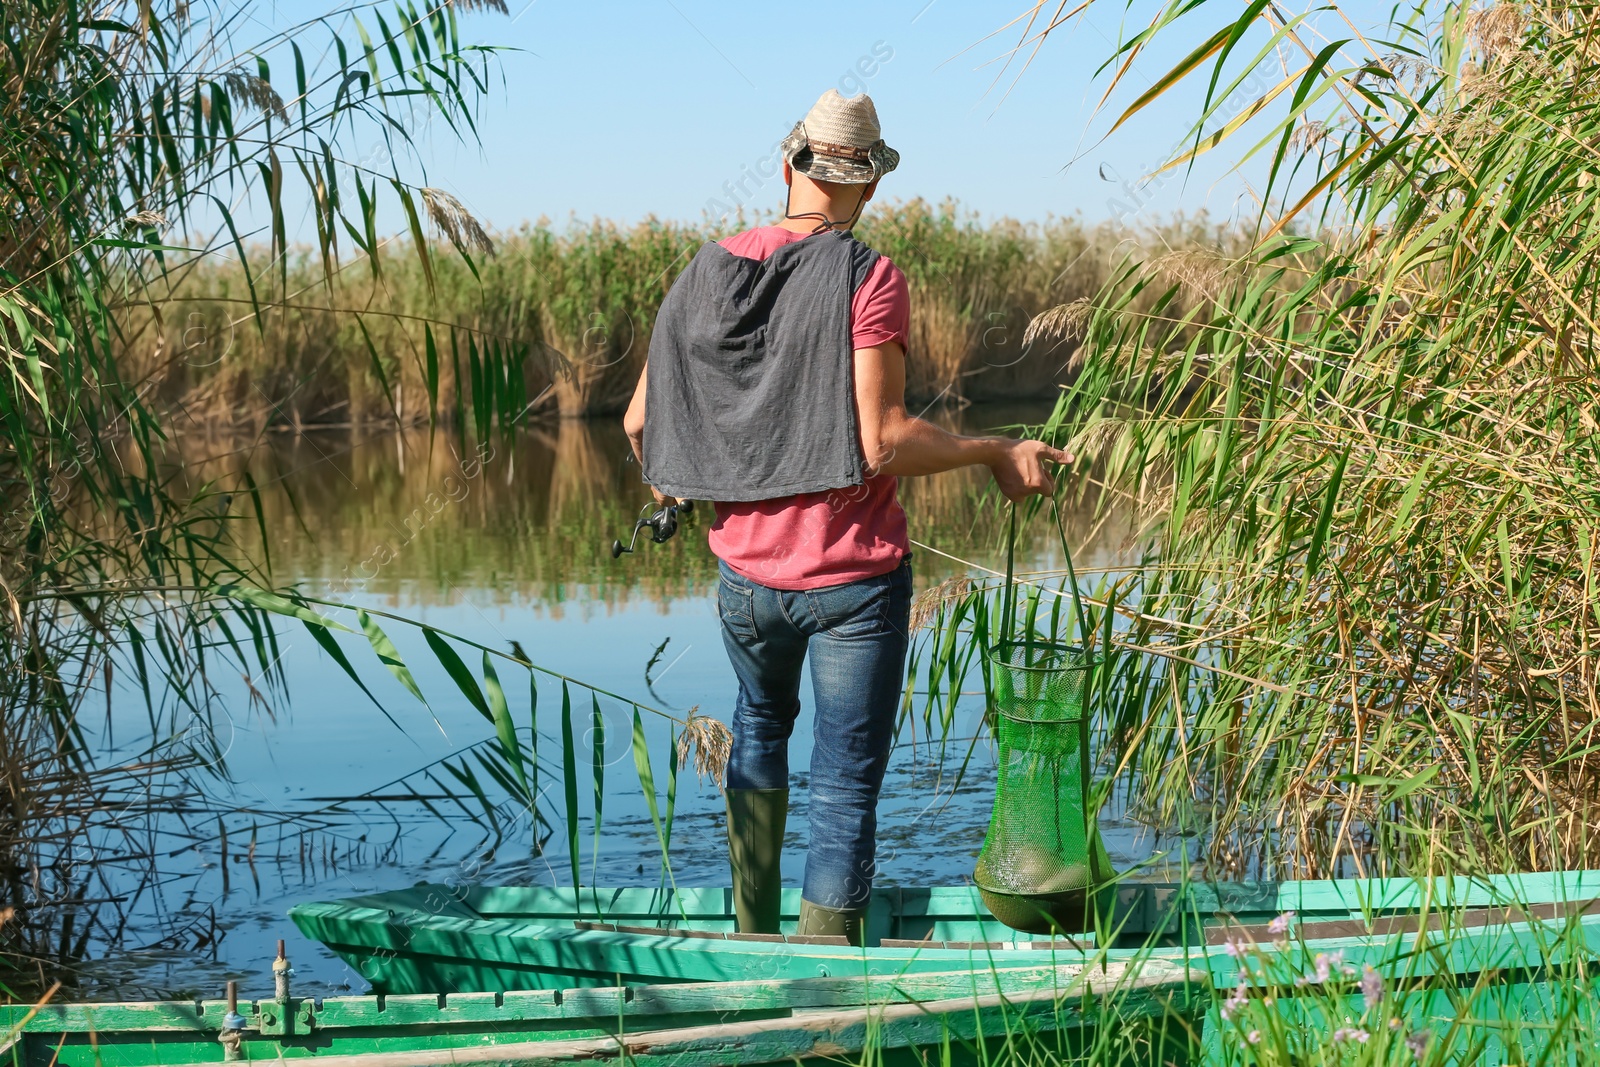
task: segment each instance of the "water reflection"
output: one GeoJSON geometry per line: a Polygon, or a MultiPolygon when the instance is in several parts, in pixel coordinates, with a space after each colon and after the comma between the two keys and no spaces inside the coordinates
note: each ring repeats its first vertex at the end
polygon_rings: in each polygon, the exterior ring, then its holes
{"type": "MultiPolygon", "coordinates": [[[[649,499],[618,423],[566,420],[474,446],[418,430],[362,439],[340,432],[270,436],[240,459],[234,446],[199,439],[181,442],[190,469],[199,476],[216,476],[242,463],[263,490],[273,576],[279,581],[306,582],[331,590],[434,603],[466,596],[539,600],[558,606],[581,594],[615,605],[640,597],[662,604],[697,592],[716,572],[703,540],[709,509],[686,525],[686,536],[615,562],[606,551],[613,537],[625,534],[649,499]]],[[[901,493],[914,538],[960,556],[996,559],[994,499],[985,499],[987,471],[967,470],[936,477],[902,480],[901,493]]],[[[960,429],[973,430],[1044,414],[1037,409],[971,409],[954,420],[960,429]]],[[[1055,550],[1043,526],[1024,533],[1023,557],[1048,559],[1055,550]]],[[[929,554],[917,568],[932,581],[957,571],[959,565],[929,554]]],[[[1103,531],[1092,551],[1116,553],[1123,530],[1103,531]]],[[[260,543],[251,521],[242,521],[239,534],[251,551],[260,543]]]]}

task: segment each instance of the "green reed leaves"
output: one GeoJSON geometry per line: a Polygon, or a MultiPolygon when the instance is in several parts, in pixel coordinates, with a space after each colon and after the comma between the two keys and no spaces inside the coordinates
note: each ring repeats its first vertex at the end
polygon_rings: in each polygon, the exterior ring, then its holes
{"type": "Polygon", "coordinates": [[[1410,871],[1425,863],[1479,871],[1592,865],[1595,575],[1589,565],[1600,519],[1591,473],[1596,455],[1594,169],[1600,116],[1590,4],[1440,6],[1441,20],[1397,23],[1369,36],[1336,4],[1325,12],[1340,29],[1284,22],[1269,5],[1215,12],[1205,3],[1174,6],[1127,46],[1130,57],[1163,32],[1205,41],[1127,110],[1129,118],[1196,78],[1209,82],[1193,133],[1215,149],[1248,130],[1240,158],[1266,153],[1273,171],[1256,242],[1246,253],[1204,265],[1159,259],[1134,264],[1096,297],[1086,323],[1090,354],[1047,428],[1066,445],[1092,454],[1115,502],[1137,501],[1149,541],[1124,597],[1117,641],[1126,651],[1108,699],[1110,755],[1157,826],[1187,823],[1200,797],[1211,820],[1208,855],[1221,868],[1307,874],[1410,871]],[[1276,59],[1222,42],[1281,44],[1299,59],[1280,70],[1276,59]],[[1254,121],[1212,132],[1227,98],[1254,121]],[[1188,288],[1208,296],[1184,311],[1172,301],[1188,288]]]}
{"type": "Polygon", "coordinates": [[[598,701],[598,696],[591,691],[591,760],[593,791],[593,824],[594,842],[591,860],[591,884],[596,884],[594,873],[597,867],[600,849],[604,795],[606,756],[606,723],[598,701]]]}
{"type": "MultiPolygon", "coordinates": [[[[464,42],[451,6],[361,3],[343,10],[344,29],[319,19],[251,47],[236,38],[232,9],[224,4],[21,0],[0,6],[0,342],[0,481],[8,504],[0,535],[0,709],[7,819],[0,822],[16,918],[0,929],[0,954],[68,964],[81,938],[56,936],[52,923],[93,927],[60,902],[121,896],[117,889],[84,891],[115,842],[222,761],[209,725],[219,713],[210,681],[223,662],[244,675],[253,700],[281,691],[283,673],[270,616],[298,617],[346,674],[365,687],[332,635],[345,627],[272,591],[258,564],[234,551],[227,487],[173,478],[168,450],[173,426],[156,402],[164,389],[221,361],[238,341],[280,354],[295,346],[283,316],[299,295],[291,291],[285,205],[305,201],[317,232],[316,285],[330,295],[344,279],[342,233],[375,251],[376,176],[350,152],[358,138],[384,145],[393,188],[411,197],[404,165],[411,125],[394,118],[432,113],[468,133],[492,51],[464,42]],[[119,674],[143,692],[152,736],[169,739],[135,768],[96,767],[78,717],[98,682],[111,690],[119,674]],[[230,256],[237,289],[205,310],[186,305],[176,295],[201,266],[230,256]],[[97,798],[119,788],[122,774],[146,796],[109,824],[97,798]],[[43,783],[71,779],[82,785],[81,803],[45,799],[43,783]],[[121,357],[156,334],[165,338],[138,367],[121,357]],[[272,68],[293,36],[293,86],[272,68]],[[242,208],[262,224],[257,232],[233,213],[242,208]],[[353,50],[342,36],[353,28],[366,44],[353,50]],[[321,35],[316,63],[301,46],[321,35]]],[[[496,425],[508,425],[522,399],[502,372],[486,381],[496,425]]],[[[399,404],[399,384],[382,358],[372,358],[365,372],[399,404]]],[[[430,223],[443,234],[467,222],[424,197],[430,223]]],[[[267,528],[256,483],[243,479],[258,528],[267,528]]],[[[527,358],[525,351],[500,348],[497,369],[527,358]]],[[[366,324],[340,312],[340,326],[366,332],[366,324]]]]}
{"type": "Polygon", "coordinates": [[[577,759],[569,684],[562,682],[561,732],[561,747],[565,822],[573,888],[581,885],[580,815],[578,800],[577,759]]]}

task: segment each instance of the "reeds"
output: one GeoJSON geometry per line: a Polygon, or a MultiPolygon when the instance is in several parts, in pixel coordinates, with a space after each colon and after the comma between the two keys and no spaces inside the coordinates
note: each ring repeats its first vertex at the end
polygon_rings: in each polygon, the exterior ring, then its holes
{"type": "MultiPolygon", "coordinates": [[[[427,107],[450,123],[466,127],[486,53],[463,42],[450,5],[387,8],[388,21],[373,20],[374,3],[346,8],[373,52],[324,39],[326,57],[272,83],[265,51],[236,50],[231,13],[202,2],[16,0],[0,9],[0,349],[0,486],[6,505],[0,524],[0,874],[10,921],[0,925],[0,982],[15,990],[44,981],[37,967],[66,967],[118,923],[96,922],[92,903],[116,863],[149,861],[150,819],[175,811],[219,762],[208,671],[243,671],[254,693],[274,690],[278,648],[262,611],[218,592],[260,574],[232,551],[217,487],[174,479],[165,445],[174,428],[150,401],[169,370],[223,360],[233,331],[293,346],[276,315],[290,300],[283,224],[285,183],[303,177],[315,220],[322,281],[333,277],[344,236],[375,249],[375,172],[337,156],[354,129],[391,109],[427,107]],[[193,317],[169,298],[210,250],[225,245],[246,252],[225,204],[250,195],[272,221],[270,242],[229,280],[225,299],[193,317]],[[80,718],[122,681],[145,698],[150,747],[129,763],[102,764],[80,718]],[[208,208],[221,232],[188,247],[195,212],[208,208]],[[120,361],[149,325],[147,360],[137,367],[120,361]]],[[[459,329],[449,333],[474,377],[473,414],[481,432],[520,400],[508,371],[527,355],[459,329]]],[[[397,169],[388,187],[423,231],[415,200],[427,202],[448,238],[476,238],[458,211],[407,183],[397,169]]],[[[455,369],[436,360],[414,405],[430,411],[455,369]]],[[[381,360],[368,343],[369,373],[388,393],[381,360]]],[[[360,316],[345,315],[339,324],[361,333],[360,316]]],[[[233,487],[255,501],[250,482],[233,487]]]]}
{"type": "MultiPolygon", "coordinates": [[[[1236,32],[1275,35],[1302,59],[1288,77],[1311,87],[1267,139],[1277,175],[1253,248],[1202,278],[1157,259],[1135,267],[1095,297],[1086,360],[1048,428],[1070,446],[1092,449],[1116,507],[1135,499],[1148,516],[1148,554],[1127,580],[1098,597],[1119,604],[1105,715],[1106,757],[1153,826],[1205,825],[1207,858],[1218,875],[1254,870],[1272,876],[1554,869],[1596,865],[1600,794],[1594,735],[1600,719],[1594,647],[1600,634],[1600,497],[1594,493],[1600,398],[1594,351],[1600,61],[1591,3],[1445,7],[1435,37],[1397,25],[1386,43],[1357,38],[1333,53],[1252,8],[1236,32]],[[1179,298],[1198,285],[1212,298],[1183,311],[1179,298]]],[[[1226,87],[1251,72],[1226,49],[1173,74],[1226,87]]],[[[1222,91],[1206,97],[1197,125],[1220,122],[1222,91]]]]}
{"type": "MultiPolygon", "coordinates": [[[[491,235],[468,228],[435,190],[423,195],[450,242],[474,254],[472,261],[434,254],[426,262],[403,242],[390,242],[377,253],[378,271],[354,260],[323,285],[324,263],[313,249],[293,254],[286,267],[288,299],[269,313],[270,330],[251,329],[247,278],[237,263],[211,259],[186,275],[163,301],[161,327],[149,320],[153,308],[129,308],[128,342],[118,357],[127,375],[151,382],[156,397],[197,421],[235,427],[416,423],[453,416],[457,401],[448,381],[436,402],[430,400],[426,334],[436,332],[440,345],[450,324],[528,355],[517,367],[522,391],[536,409],[572,416],[614,413],[624,407],[640,374],[660,300],[701,245],[733,232],[725,228],[650,220],[628,227],[600,221],[559,229],[544,221],[493,236],[493,256],[476,256],[491,235]]],[[[1188,250],[1211,261],[1240,245],[1240,235],[1200,217],[1153,224],[1136,233],[1067,217],[1038,224],[983,220],[955,204],[912,201],[871,209],[857,232],[906,271],[912,292],[907,391],[921,403],[1007,398],[1052,399],[1083,336],[1070,330],[1025,338],[1029,319],[1053,305],[1086,297],[1102,289],[1129,248],[1188,250]]]]}

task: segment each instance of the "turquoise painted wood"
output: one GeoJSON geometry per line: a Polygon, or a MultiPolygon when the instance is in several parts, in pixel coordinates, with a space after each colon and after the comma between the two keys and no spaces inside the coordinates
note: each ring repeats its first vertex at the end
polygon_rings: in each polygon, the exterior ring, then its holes
{"type": "MultiPolygon", "coordinates": [[[[1074,1058],[1111,1020],[1119,1034],[1141,1033],[1143,1045],[1165,1057],[1141,1062],[1183,1062],[1190,1034],[1205,1006],[1199,976],[1150,968],[1071,975],[1045,965],[981,976],[968,971],[887,979],[860,977],[769,982],[707,983],[481,994],[378,996],[240,1003],[246,1026],[237,1035],[239,1061],[315,1060],[333,1067],[421,1067],[428,1064],[536,1064],[604,1060],[697,1067],[786,1063],[803,1056],[874,1057],[889,1062],[994,1062],[1025,1051],[1074,1058]],[[1121,992],[1113,1009],[1099,1001],[1114,986],[1121,992]]],[[[210,1001],[0,1007],[11,1062],[18,1067],[149,1067],[224,1062],[224,1002],[210,1001]]]]}
{"type": "MultiPolygon", "coordinates": [[[[1428,1062],[1471,1064],[1475,1067],[1546,1064],[1594,1064],[1600,1054],[1600,988],[1579,974],[1501,974],[1452,986],[1425,988],[1406,993],[1403,1010],[1392,1014],[1400,1024],[1389,1040],[1398,1045],[1408,1036],[1428,1032],[1435,1047],[1428,1062]]],[[[1273,1011],[1284,1032],[1319,1039],[1325,1051],[1340,1048],[1328,1038],[1340,1028],[1366,1023],[1376,1040],[1388,1024],[1371,1022],[1360,994],[1337,997],[1294,996],[1274,999],[1273,1011]]],[[[1203,1020],[1201,1047],[1194,1058],[1207,1067],[1242,1067],[1260,1064],[1259,1047],[1250,1045],[1246,1035],[1264,1024],[1261,1014],[1246,1014],[1224,1021],[1214,1004],[1203,1020]]],[[[1410,1062],[1409,1050],[1386,1062],[1410,1062]]],[[[1303,1062],[1339,1062],[1335,1054],[1303,1062]]],[[[1218,1003],[1225,991],[1217,990],[1218,1003]]],[[[1349,1045],[1344,1050],[1354,1059],[1349,1045]]]]}

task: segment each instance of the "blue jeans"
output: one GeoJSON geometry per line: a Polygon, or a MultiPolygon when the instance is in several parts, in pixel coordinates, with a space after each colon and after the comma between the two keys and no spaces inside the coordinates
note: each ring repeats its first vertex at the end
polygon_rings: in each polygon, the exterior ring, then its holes
{"type": "Polygon", "coordinates": [[[722,564],[718,600],[723,639],[739,683],[727,780],[729,789],[788,789],[789,781],[788,743],[800,710],[800,672],[809,650],[814,700],[814,739],[809,782],[809,843],[802,896],[811,903],[842,911],[866,906],[873,880],[877,800],[887,766],[905,670],[912,577],[909,557],[889,574],[840,585],[801,591],[778,590],[750,581],[722,564]]]}

